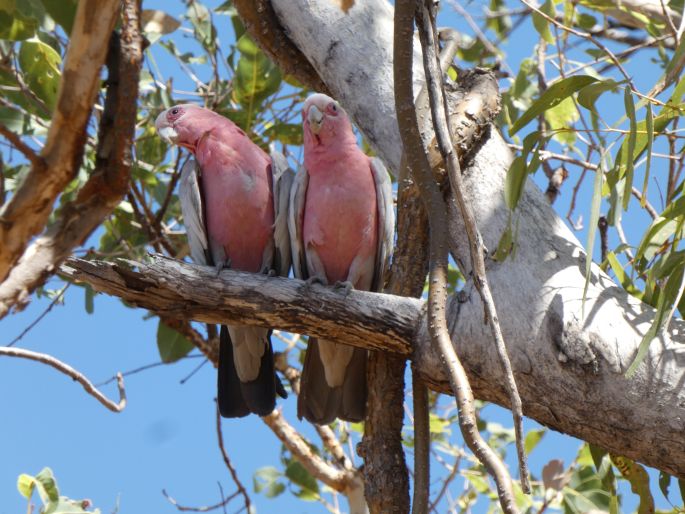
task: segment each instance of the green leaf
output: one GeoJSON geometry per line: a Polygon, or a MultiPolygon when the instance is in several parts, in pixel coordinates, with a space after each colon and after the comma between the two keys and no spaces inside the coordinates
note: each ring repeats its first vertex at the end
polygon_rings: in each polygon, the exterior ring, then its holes
{"type": "Polygon", "coordinates": [[[211,14],[207,7],[197,1],[193,1],[189,6],[187,11],[186,16],[190,21],[194,28],[195,37],[202,44],[204,48],[211,52],[215,51],[216,45],[216,32],[212,23],[211,14]]]}
{"type": "Polygon", "coordinates": [[[533,450],[539,443],[547,432],[548,429],[542,428],[540,429],[532,430],[527,433],[524,441],[524,445],[526,453],[530,454],[533,450]]]}
{"type": "Polygon", "coordinates": [[[253,485],[255,492],[259,493],[263,491],[267,498],[274,498],[281,494],[285,489],[285,485],[279,480],[282,475],[277,469],[271,466],[261,468],[256,471],[253,477],[253,485]]]}
{"type": "Polygon", "coordinates": [[[571,128],[574,122],[579,119],[579,115],[578,110],[572,98],[567,97],[557,105],[545,111],[544,116],[551,130],[554,131],[554,138],[559,141],[566,144],[571,144],[575,142],[576,138],[576,133],[572,130],[563,130],[571,128]]]}
{"type": "Polygon", "coordinates": [[[578,75],[563,79],[551,85],[531,106],[512,126],[510,130],[511,137],[531,121],[548,109],[557,105],[576,92],[597,81],[597,79],[588,75],[578,75]]]}
{"type": "Polygon", "coordinates": [[[511,210],[515,209],[522,194],[527,176],[527,170],[525,158],[521,156],[517,156],[513,161],[507,173],[505,181],[505,200],[507,207],[511,210]]]}
{"type": "Polygon", "coordinates": [[[319,488],[318,483],[314,477],[306,470],[302,464],[295,460],[291,460],[288,464],[285,471],[285,476],[291,480],[295,484],[301,487],[301,491],[297,496],[301,499],[311,501],[318,499],[319,495],[319,488]]]}
{"type": "Polygon", "coordinates": [[[451,434],[451,430],[450,428],[451,424],[450,421],[440,417],[434,413],[430,413],[429,418],[429,432],[432,434],[451,434]]]}
{"type": "Polygon", "coordinates": [[[652,156],[652,152],[654,133],[654,123],[651,103],[649,101],[646,106],[646,116],[645,120],[647,135],[647,146],[646,167],[642,190],[642,197],[640,203],[642,208],[645,207],[647,199],[648,183],[650,175],[652,156]]]}
{"type": "Polygon", "coordinates": [[[25,498],[30,499],[34,489],[37,489],[42,502],[46,505],[59,501],[59,491],[51,469],[45,466],[35,477],[26,474],[22,474],[18,477],[17,486],[18,490],[25,498]]]}
{"type": "Polygon", "coordinates": [[[53,48],[38,39],[22,42],[19,54],[19,64],[24,74],[27,83],[33,92],[52,110],[56,103],[61,74],[60,71],[61,57],[53,48]]]}
{"type": "MultiPolygon", "coordinates": [[[[636,261],[642,258],[650,261],[661,248],[664,244],[674,233],[677,227],[677,221],[668,218],[658,217],[652,224],[645,234],[639,246],[635,257],[636,261]]],[[[679,202],[674,202],[669,208],[677,204],[679,202]]]]}
{"type": "Polygon", "coordinates": [[[600,95],[608,91],[616,92],[621,84],[622,84],[626,81],[618,82],[612,79],[609,79],[600,81],[585,87],[579,92],[577,97],[578,103],[587,109],[592,112],[596,112],[595,104],[600,95]]]}
{"type": "Polygon", "coordinates": [[[237,47],[241,54],[236,69],[236,73],[233,79],[233,95],[236,101],[247,110],[247,125],[242,128],[249,129],[255,117],[255,113],[266,98],[278,90],[282,80],[280,71],[257,46],[247,33],[238,40],[237,47]]]}
{"type": "Polygon", "coordinates": [[[62,26],[67,35],[69,35],[71,31],[76,14],[78,4],[78,0],[42,0],[43,5],[48,13],[58,24],[62,26]]]}
{"type": "Polygon", "coordinates": [[[86,284],[84,288],[85,296],[85,309],[88,314],[93,314],[94,310],[94,300],[95,292],[89,284],[86,284]]]}
{"type": "Polygon", "coordinates": [[[264,131],[264,136],[270,140],[270,141],[277,140],[284,144],[299,146],[303,145],[303,133],[301,124],[284,123],[277,120],[275,123],[264,131]]]}
{"type": "Polygon", "coordinates": [[[625,185],[623,197],[623,209],[627,210],[630,201],[633,184],[634,168],[634,158],[637,134],[637,125],[635,111],[635,107],[632,96],[632,93],[629,88],[625,88],[624,99],[624,104],[630,123],[630,129],[627,140],[627,155],[629,157],[625,163],[625,185]]]}
{"type": "Polygon", "coordinates": [[[669,489],[671,481],[673,477],[669,474],[660,470],[658,484],[659,482],[659,487],[662,493],[666,499],[668,499],[669,489]]]}
{"type": "Polygon", "coordinates": [[[614,464],[619,470],[624,478],[628,480],[631,485],[632,492],[639,495],[640,501],[637,514],[653,514],[655,510],[654,501],[649,485],[649,477],[643,466],[627,458],[613,455],[611,455],[611,459],[614,464]]]}
{"type": "Polygon", "coordinates": [[[640,343],[635,357],[627,370],[625,374],[627,378],[631,378],[644,358],[652,341],[656,336],[660,329],[668,311],[668,304],[666,294],[660,294],[658,299],[656,315],[650,327],[640,343]]]}
{"type": "MultiPolygon", "coordinates": [[[[550,30],[549,23],[550,23],[547,19],[534,10],[532,14],[534,27],[546,43],[553,44],[554,42],[554,38],[550,30]]],[[[555,12],[554,5],[551,0],[546,0],[539,10],[543,13],[553,18],[555,17],[555,12]]]]}
{"type": "Polygon", "coordinates": [[[158,325],[157,336],[157,341],[158,349],[161,359],[165,363],[172,363],[186,356],[193,348],[192,343],[184,336],[175,330],[167,326],[160,320],[158,325]]]}
{"type": "Polygon", "coordinates": [[[604,173],[602,164],[603,160],[603,155],[600,159],[600,164],[595,172],[595,176],[588,229],[588,236],[586,248],[586,260],[585,281],[582,300],[582,312],[584,312],[585,302],[590,281],[591,274],[592,258],[595,238],[597,230],[597,225],[599,218],[601,204],[602,188],[604,173]]]}

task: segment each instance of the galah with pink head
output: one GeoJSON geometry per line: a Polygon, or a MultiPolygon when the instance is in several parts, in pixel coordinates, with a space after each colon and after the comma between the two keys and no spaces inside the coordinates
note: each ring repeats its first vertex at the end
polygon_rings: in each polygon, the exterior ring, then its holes
{"type": "MultiPolygon", "coordinates": [[[[359,148],[348,115],[336,101],[323,94],[313,94],[305,101],[303,109],[304,153],[304,166],[296,175],[291,193],[288,224],[290,232],[294,274],[297,278],[376,292],[382,290],[393,242],[395,220],[391,182],[381,159],[367,157],[359,148]]],[[[332,341],[309,338],[303,367],[298,400],[298,416],[318,424],[327,424],[338,418],[355,422],[365,419],[367,389],[366,382],[367,351],[332,341]]]]}
{"type": "MultiPolygon", "coordinates": [[[[193,156],[183,167],[179,184],[179,198],[192,259],[195,263],[216,267],[219,271],[225,267],[256,273],[275,273],[287,277],[291,259],[287,222],[289,194],[293,178],[293,172],[282,155],[276,152],[269,156],[230,120],[212,111],[193,104],[183,104],[171,107],[160,114],[155,122],[158,133],[165,139],[188,150],[193,156]]],[[[286,398],[286,393],[274,370],[273,355],[269,329],[247,326],[222,326],[220,332],[220,351],[218,373],[218,399],[220,414],[225,417],[242,417],[252,412],[264,417],[274,410],[276,393],[286,398]]]]}

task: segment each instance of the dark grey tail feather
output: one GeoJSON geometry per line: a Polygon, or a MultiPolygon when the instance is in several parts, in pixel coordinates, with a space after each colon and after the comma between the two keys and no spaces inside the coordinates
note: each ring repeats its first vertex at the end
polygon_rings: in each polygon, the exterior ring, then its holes
{"type": "Polygon", "coordinates": [[[267,349],[261,359],[259,374],[255,380],[248,382],[240,382],[234,364],[233,348],[227,327],[222,326],[220,336],[220,347],[218,385],[218,393],[220,414],[224,417],[242,417],[252,413],[262,416],[270,414],[275,407],[275,400],[276,392],[285,399],[288,395],[274,370],[273,351],[270,339],[271,332],[269,332],[267,349]]]}
{"type": "Polygon", "coordinates": [[[234,364],[232,343],[226,326],[222,325],[220,329],[220,341],[218,375],[218,404],[221,417],[236,418],[247,416],[251,411],[243,398],[241,390],[241,385],[234,364]]]}
{"type": "Polygon", "coordinates": [[[326,383],[324,368],[320,356],[318,341],[310,337],[306,352],[300,384],[300,394],[298,398],[298,417],[320,425],[330,424],[337,418],[348,421],[356,422],[363,421],[365,417],[367,392],[366,373],[367,351],[362,349],[355,349],[346,371],[345,380],[342,386],[336,387],[331,387],[326,383]]]}

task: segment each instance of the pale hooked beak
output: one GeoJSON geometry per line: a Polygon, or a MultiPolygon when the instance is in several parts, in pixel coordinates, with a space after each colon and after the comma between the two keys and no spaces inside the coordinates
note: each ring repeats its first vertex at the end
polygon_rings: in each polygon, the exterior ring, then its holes
{"type": "Polygon", "coordinates": [[[165,110],[156,118],[155,124],[157,131],[160,137],[171,143],[173,143],[177,140],[178,136],[177,132],[172,126],[168,125],[167,118],[166,120],[167,111],[165,110]]]}
{"type": "Polygon", "coordinates": [[[315,135],[318,135],[321,129],[324,117],[324,114],[315,106],[317,105],[312,105],[309,109],[307,116],[311,132],[315,135]]]}

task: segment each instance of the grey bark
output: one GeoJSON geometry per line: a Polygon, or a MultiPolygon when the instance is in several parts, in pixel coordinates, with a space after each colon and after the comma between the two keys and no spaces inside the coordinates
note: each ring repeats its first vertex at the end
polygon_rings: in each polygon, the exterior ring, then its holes
{"type": "MultiPolygon", "coordinates": [[[[654,310],[631,297],[595,266],[584,313],[581,308],[585,257],[584,249],[534,185],[529,184],[516,214],[519,227],[516,255],[499,264],[488,258],[487,265],[496,304],[500,307],[500,322],[509,348],[526,414],[541,422],[624,455],[682,476],[685,456],[685,387],[684,322],[674,319],[667,333],[652,343],[648,356],[630,381],[623,375],[654,316],[654,310]]],[[[281,24],[391,169],[397,172],[401,155],[392,91],[392,7],[382,0],[359,1],[346,14],[334,3],[312,0],[272,0],[281,24]]],[[[478,297],[468,285],[465,304],[452,299],[452,336],[473,380],[477,396],[507,405],[495,349],[483,319],[483,310],[478,297]]],[[[495,250],[509,214],[503,200],[503,183],[512,156],[496,130],[476,154],[473,165],[465,170],[464,182],[476,208],[476,217],[487,247],[495,250]]],[[[427,337],[418,338],[424,378],[444,389],[446,384],[427,337]]],[[[469,263],[467,243],[454,208],[450,218],[453,254],[459,263],[469,263]]],[[[423,77],[415,76],[414,84],[420,84],[423,77]]]]}

